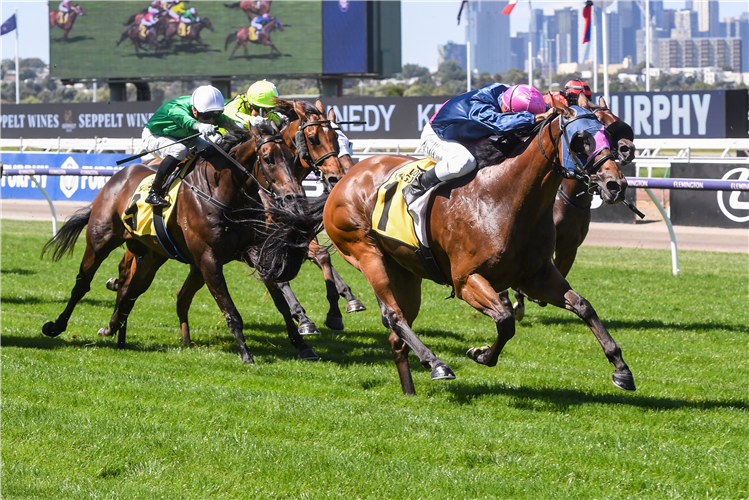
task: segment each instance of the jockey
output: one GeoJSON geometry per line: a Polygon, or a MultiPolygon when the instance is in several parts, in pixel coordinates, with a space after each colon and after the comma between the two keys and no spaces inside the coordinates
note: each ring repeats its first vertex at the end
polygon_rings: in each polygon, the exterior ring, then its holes
{"type": "Polygon", "coordinates": [[[265,80],[253,83],[248,89],[246,94],[240,94],[228,103],[225,108],[224,114],[234,120],[238,125],[249,129],[250,125],[255,117],[261,117],[269,119],[273,121],[281,128],[287,117],[273,109],[276,107],[275,98],[278,97],[278,92],[274,84],[265,80]]]}
{"type": "Polygon", "coordinates": [[[268,13],[265,13],[260,16],[253,18],[250,24],[253,27],[258,31],[261,31],[265,24],[273,21],[273,20],[268,13]]]}
{"type": "Polygon", "coordinates": [[[71,0],[63,0],[60,4],[58,8],[58,12],[67,13],[70,11],[70,6],[71,0]]]}
{"type": "Polygon", "coordinates": [[[179,21],[182,16],[187,10],[185,5],[182,1],[176,0],[171,0],[168,4],[172,4],[167,11],[168,15],[175,21],[179,21]]]}
{"type": "Polygon", "coordinates": [[[151,27],[155,25],[158,21],[158,17],[154,14],[149,11],[149,12],[145,14],[142,18],[140,22],[140,25],[145,26],[146,30],[151,27]]]}
{"type": "Polygon", "coordinates": [[[183,13],[180,19],[181,22],[187,24],[197,23],[200,22],[200,18],[197,14],[196,8],[191,8],[184,13],[183,13]]]}
{"type": "Polygon", "coordinates": [[[403,193],[406,203],[410,208],[414,201],[442,182],[463,176],[473,171],[478,164],[466,145],[493,135],[501,135],[508,132],[530,128],[536,123],[548,117],[549,113],[540,92],[533,87],[526,85],[509,86],[502,84],[494,83],[448,100],[424,127],[419,148],[426,156],[437,162],[434,168],[426,171],[404,189],[403,193]]]}
{"type": "Polygon", "coordinates": [[[224,106],[224,100],[220,90],[208,85],[199,87],[189,96],[184,96],[166,102],[158,109],[147,123],[142,133],[143,149],[152,150],[152,155],[162,159],[153,182],[146,202],[155,206],[168,206],[169,204],[165,199],[164,179],[172,173],[177,165],[188,156],[189,149],[194,148],[199,152],[207,147],[208,143],[199,136],[185,143],[177,141],[198,133],[205,137],[209,137],[215,133],[214,125],[225,126],[231,123],[230,119],[222,113],[224,106]]]}
{"type": "Polygon", "coordinates": [[[565,85],[560,94],[565,97],[570,106],[577,105],[578,97],[580,93],[583,93],[589,100],[592,95],[590,87],[585,81],[577,80],[570,80],[565,85]]]}
{"type": "Polygon", "coordinates": [[[156,16],[161,12],[162,8],[162,4],[161,0],[154,0],[151,4],[147,9],[147,13],[156,16]]]}

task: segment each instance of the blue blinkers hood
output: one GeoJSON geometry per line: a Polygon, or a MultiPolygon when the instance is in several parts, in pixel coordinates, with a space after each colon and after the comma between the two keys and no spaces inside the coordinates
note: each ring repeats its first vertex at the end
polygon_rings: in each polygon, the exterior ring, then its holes
{"type": "Polygon", "coordinates": [[[562,148],[563,168],[571,174],[579,171],[581,166],[584,171],[593,159],[605,148],[611,148],[605,134],[605,128],[592,112],[578,106],[570,106],[575,113],[575,117],[569,121],[560,116],[560,123],[563,127],[561,143],[562,148]],[[574,136],[582,136],[587,147],[584,155],[576,155],[568,149],[568,143],[572,143],[574,136]],[[575,155],[579,163],[579,168],[572,156],[575,155]]]}

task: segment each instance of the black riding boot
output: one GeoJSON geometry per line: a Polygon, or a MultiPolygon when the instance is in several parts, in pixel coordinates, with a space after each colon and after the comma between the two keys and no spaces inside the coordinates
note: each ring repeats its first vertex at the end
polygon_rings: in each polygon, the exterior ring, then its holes
{"type": "Polygon", "coordinates": [[[164,207],[169,206],[169,202],[164,198],[165,194],[164,182],[167,176],[172,173],[180,161],[172,156],[166,156],[159,165],[148,196],[145,201],[149,204],[155,206],[160,206],[164,207]]]}
{"type": "Polygon", "coordinates": [[[403,195],[406,205],[409,206],[417,199],[428,191],[428,190],[442,182],[437,176],[433,167],[432,169],[428,170],[423,173],[414,181],[408,186],[403,189],[403,195]]]}

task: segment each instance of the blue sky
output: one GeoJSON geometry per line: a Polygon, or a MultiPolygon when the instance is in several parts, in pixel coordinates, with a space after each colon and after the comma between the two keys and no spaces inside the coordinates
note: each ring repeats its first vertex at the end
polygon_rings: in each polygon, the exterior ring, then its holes
{"type": "MultiPolygon", "coordinates": [[[[452,41],[459,43],[465,43],[465,26],[457,26],[457,15],[461,0],[402,0],[402,62],[434,68],[437,66],[437,46],[452,41]]],[[[49,37],[47,1],[32,0],[18,1],[1,0],[2,21],[12,15],[16,7],[19,11],[19,54],[21,58],[37,57],[49,63],[49,37]]],[[[528,31],[529,10],[526,0],[520,0],[511,16],[511,31],[528,31]]],[[[720,0],[720,18],[736,16],[749,9],[749,0],[720,0]]],[[[582,7],[584,1],[564,2],[536,0],[532,2],[533,8],[542,8],[549,13],[556,9],[568,6],[582,7]]],[[[2,59],[14,58],[15,42],[14,32],[1,36],[2,59]]],[[[679,9],[684,7],[684,1],[665,1],[665,8],[679,9]]]]}

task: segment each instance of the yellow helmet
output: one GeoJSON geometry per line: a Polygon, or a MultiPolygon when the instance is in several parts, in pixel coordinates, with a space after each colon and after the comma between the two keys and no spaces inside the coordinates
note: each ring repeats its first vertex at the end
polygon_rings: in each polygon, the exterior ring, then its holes
{"type": "Polygon", "coordinates": [[[246,96],[249,103],[250,104],[257,107],[268,108],[275,108],[274,97],[278,97],[278,92],[274,84],[265,80],[261,80],[251,85],[248,89],[246,96]]]}

